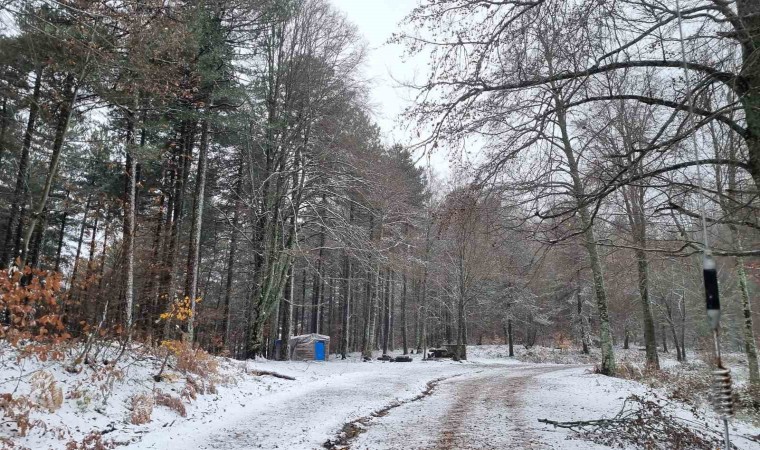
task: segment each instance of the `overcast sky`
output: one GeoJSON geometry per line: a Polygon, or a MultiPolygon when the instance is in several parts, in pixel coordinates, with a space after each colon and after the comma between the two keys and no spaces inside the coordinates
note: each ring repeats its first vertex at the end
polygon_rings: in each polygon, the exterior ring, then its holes
{"type": "MultiPolygon", "coordinates": [[[[399,122],[399,116],[412,99],[413,93],[398,86],[398,81],[409,81],[424,74],[424,61],[419,58],[409,61],[404,60],[402,46],[386,43],[393,33],[399,29],[399,24],[410,11],[418,4],[418,0],[331,0],[336,7],[345,13],[349,20],[356,25],[368,44],[367,62],[365,66],[365,75],[370,81],[371,100],[374,107],[376,121],[382,128],[385,140],[388,144],[397,143],[408,145],[413,125],[399,122]]],[[[436,171],[443,175],[448,174],[448,165],[446,155],[436,154],[431,157],[431,163],[436,171]]]]}

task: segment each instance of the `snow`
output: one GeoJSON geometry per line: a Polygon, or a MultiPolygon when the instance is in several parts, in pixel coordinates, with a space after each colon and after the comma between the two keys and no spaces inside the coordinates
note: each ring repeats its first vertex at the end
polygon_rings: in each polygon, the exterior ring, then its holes
{"type": "MultiPolygon", "coordinates": [[[[141,393],[151,394],[156,389],[178,397],[186,385],[184,375],[169,369],[169,378],[159,382],[153,380],[162,360],[138,347],[124,354],[118,371],[86,367],[79,375],[67,372],[61,362],[26,359],[18,365],[15,353],[6,347],[0,354],[0,392],[30,393],[32,375],[45,369],[55,377],[66,397],[61,408],[52,413],[37,410],[31,417],[44,420],[47,426],[34,428],[24,437],[18,437],[7,423],[0,431],[0,437],[10,438],[17,446],[35,449],[63,449],[69,440],[81,441],[90,431],[102,431],[105,438],[129,449],[197,448],[202,449],[282,448],[287,449],[318,449],[328,440],[336,440],[344,424],[362,419],[356,426],[367,429],[350,442],[353,449],[476,448],[607,448],[577,438],[573,432],[539,423],[537,419],[584,420],[613,416],[630,394],[652,396],[661,393],[634,381],[592,374],[593,365],[525,362],[506,357],[506,346],[476,346],[468,347],[469,362],[422,361],[415,355],[412,363],[364,362],[356,354],[344,361],[312,362],[240,361],[218,358],[221,367],[215,392],[184,400],[187,418],[166,407],[155,405],[150,422],[141,426],[129,423],[131,397],[141,393]],[[294,377],[295,381],[251,374],[258,371],[269,371],[294,377]],[[432,381],[435,385],[430,395],[417,399],[432,381]],[[398,405],[375,418],[372,414],[391,405],[398,405]]],[[[530,353],[518,348],[518,358],[572,361],[573,352],[536,348],[530,353]]],[[[756,444],[740,437],[760,434],[760,430],[736,420],[732,424],[738,448],[760,448],[756,444]]],[[[673,401],[669,411],[680,417],[695,418],[688,409],[673,401]]],[[[700,410],[711,427],[719,426],[716,416],[707,410],[700,410]]],[[[105,349],[99,360],[113,358],[119,348],[105,349]]],[[[631,352],[631,361],[640,356],[631,352]]]]}
{"type": "Polygon", "coordinates": [[[430,362],[395,363],[375,361],[364,363],[356,357],[346,361],[312,362],[249,362],[249,368],[257,370],[269,370],[296,377],[297,381],[280,392],[269,394],[257,400],[253,396],[230,403],[221,403],[212,416],[206,415],[172,427],[159,434],[150,435],[128,448],[143,449],[184,448],[215,448],[226,449],[249,448],[272,448],[303,449],[320,448],[323,443],[334,436],[344,423],[367,415],[395,401],[402,401],[417,395],[431,379],[458,374],[466,370],[468,365],[451,362],[430,362]]]}

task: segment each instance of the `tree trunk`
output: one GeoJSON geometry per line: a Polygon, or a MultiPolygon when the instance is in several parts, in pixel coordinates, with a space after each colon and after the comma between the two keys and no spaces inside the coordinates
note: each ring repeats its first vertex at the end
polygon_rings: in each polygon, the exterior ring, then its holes
{"type": "Polygon", "coordinates": [[[201,128],[201,138],[199,150],[198,163],[192,217],[190,246],[189,244],[185,292],[186,296],[190,298],[190,304],[191,314],[187,324],[188,336],[188,341],[193,342],[194,338],[195,328],[194,324],[195,320],[198,283],[198,277],[200,250],[200,243],[202,228],[206,178],[206,162],[208,149],[209,133],[208,120],[203,120],[201,128]]]}
{"type": "MultiPolygon", "coordinates": [[[[317,273],[314,278],[313,285],[312,300],[311,333],[320,333],[320,302],[322,297],[323,283],[323,267],[324,249],[326,237],[326,232],[324,222],[320,228],[320,233],[317,266],[317,273]]],[[[323,194],[322,201],[325,202],[325,197],[323,194]]]]}
{"type": "Polygon", "coordinates": [[[83,289],[84,297],[82,301],[86,302],[86,316],[88,323],[92,323],[96,320],[97,312],[93,302],[91,300],[93,276],[95,268],[94,265],[94,257],[96,249],[98,225],[99,225],[99,215],[96,208],[95,220],[92,227],[85,278],[83,289]]]}
{"type": "Polygon", "coordinates": [[[754,333],[751,303],[744,260],[741,256],[736,259],[737,271],[742,301],[742,313],[744,320],[743,334],[744,348],[747,359],[750,385],[753,392],[753,397],[757,403],[760,398],[760,371],[758,368],[758,357],[756,341],[754,333]]]}
{"type": "Polygon", "coordinates": [[[748,155],[749,171],[753,178],[756,189],[760,187],[760,61],[757,57],[757,50],[760,46],[760,3],[755,0],[737,0],[736,7],[738,18],[737,22],[741,24],[743,29],[737,30],[746,33],[746,38],[741,39],[743,64],[740,72],[741,78],[746,87],[740,94],[739,99],[744,111],[747,131],[744,138],[748,149],[748,155]]]}
{"type": "Polygon", "coordinates": [[[295,280],[294,278],[295,270],[292,264],[289,270],[286,288],[285,308],[283,312],[281,332],[281,348],[279,358],[281,359],[290,360],[289,339],[292,333],[293,325],[293,305],[295,289],[295,280]]]}
{"type": "Polygon", "coordinates": [[[21,257],[21,267],[25,267],[30,240],[36,226],[47,205],[48,198],[58,169],[58,165],[64,141],[68,130],[71,117],[78,97],[79,85],[74,85],[73,75],[69,75],[66,80],[65,95],[68,97],[62,106],[57,124],[49,166],[40,199],[30,217],[30,221],[26,228],[20,251],[21,257]]]}
{"type": "MultiPolygon", "coordinates": [[[[340,347],[341,359],[346,359],[348,351],[349,339],[349,329],[351,306],[351,300],[352,292],[351,288],[352,278],[352,263],[348,254],[344,250],[344,287],[343,304],[341,322],[341,340],[340,347]]],[[[349,222],[352,223],[353,207],[352,205],[349,222]]]]}
{"type": "MultiPolygon", "coordinates": [[[[174,162],[175,166],[174,187],[172,199],[171,225],[169,235],[166,255],[167,259],[162,284],[163,297],[169,306],[175,299],[177,294],[176,278],[175,274],[177,270],[180,241],[179,240],[184,215],[185,187],[187,182],[192,151],[194,144],[194,125],[184,122],[181,128],[181,142],[178,146],[174,162]]],[[[164,328],[167,332],[169,321],[166,321],[164,328]]]]}
{"type": "Polygon", "coordinates": [[[507,333],[508,339],[509,353],[509,357],[513,357],[514,355],[514,349],[513,342],[514,344],[513,335],[512,319],[510,317],[507,322],[507,333]]]}
{"type": "Polygon", "coordinates": [[[124,207],[123,250],[123,255],[125,263],[125,328],[127,335],[127,341],[131,338],[133,319],[134,291],[134,266],[135,232],[136,213],[137,207],[136,200],[137,178],[137,156],[135,150],[134,136],[135,132],[135,112],[130,110],[128,120],[127,139],[126,143],[127,153],[125,165],[126,179],[126,195],[124,207]]]}
{"type": "Polygon", "coordinates": [[[406,270],[405,268],[402,277],[401,309],[401,329],[402,339],[403,355],[407,355],[409,353],[408,338],[407,310],[407,277],[406,270]]]}
{"type": "Polygon", "coordinates": [[[589,334],[586,325],[586,320],[583,314],[583,300],[580,294],[580,289],[576,290],[577,308],[578,317],[579,323],[580,335],[582,346],[582,350],[583,354],[589,355],[590,351],[589,334]]]}
{"type": "Polygon", "coordinates": [[[392,300],[391,287],[393,272],[389,270],[387,272],[384,307],[383,322],[383,342],[382,346],[383,356],[387,356],[389,347],[391,326],[391,311],[392,307],[391,304],[392,300]]]}
{"type": "Polygon", "coordinates": [[[0,267],[7,267],[17,255],[13,254],[15,245],[21,235],[15,231],[21,228],[23,221],[21,217],[26,199],[30,149],[35,126],[39,111],[42,70],[42,64],[37,69],[31,102],[18,165],[17,175],[4,243],[0,257],[0,267]]]}
{"type": "MultiPolygon", "coordinates": [[[[647,241],[646,236],[646,218],[644,212],[645,193],[644,189],[638,186],[628,186],[623,189],[623,197],[633,240],[636,247],[634,251],[637,261],[638,285],[641,306],[646,354],[646,365],[648,370],[659,370],[659,363],[656,340],[654,320],[651,308],[649,295],[648,258],[645,250],[647,241]]],[[[639,167],[634,164],[634,173],[640,173],[639,167]]],[[[626,145],[626,152],[633,145],[626,145]]],[[[628,139],[624,137],[625,142],[628,139]]]]}
{"type": "Polygon", "coordinates": [[[69,207],[68,203],[69,199],[69,193],[67,190],[66,194],[66,198],[64,202],[64,209],[61,218],[61,224],[57,241],[56,254],[54,266],[54,272],[59,272],[60,270],[62,250],[65,237],[65,231],[68,217],[69,207]]]}
{"type": "MultiPolygon", "coordinates": [[[[223,346],[228,349],[230,336],[230,324],[231,320],[230,313],[230,304],[232,296],[235,268],[235,259],[237,255],[238,225],[241,206],[242,188],[243,165],[241,160],[238,170],[236,184],[236,196],[232,221],[227,266],[227,274],[225,288],[223,318],[224,323],[223,330],[223,346]]],[[[291,309],[292,307],[292,296],[291,298],[291,309]]]]}
{"type": "Polygon", "coordinates": [[[7,125],[8,123],[7,98],[3,96],[2,105],[2,109],[0,112],[0,170],[2,167],[2,162],[5,152],[7,144],[6,143],[7,125]]]}
{"type": "Polygon", "coordinates": [[[41,250],[44,244],[46,232],[48,224],[48,210],[44,209],[41,215],[41,219],[36,228],[36,230],[33,236],[30,261],[30,267],[39,267],[39,259],[41,250]]]}
{"type": "Polygon", "coordinates": [[[78,270],[79,260],[80,260],[82,244],[84,239],[84,235],[86,227],[87,219],[91,203],[91,196],[88,196],[83,213],[83,217],[78,240],[77,243],[77,249],[75,255],[74,264],[72,270],[71,277],[69,281],[69,289],[75,289],[76,278],[78,270]]]}
{"type": "Polygon", "coordinates": [[[373,312],[374,308],[379,276],[377,269],[367,272],[367,294],[366,303],[365,320],[364,335],[362,341],[362,356],[366,358],[371,358],[372,354],[372,340],[373,328],[372,330],[373,312]]]}
{"type": "Polygon", "coordinates": [[[558,125],[562,139],[564,152],[566,156],[570,174],[573,182],[573,194],[577,203],[581,226],[583,227],[584,245],[588,253],[592,272],[598,310],[600,330],[600,341],[602,357],[600,373],[611,376],[615,374],[615,363],[611,329],[610,325],[604,277],[601,259],[599,255],[591,217],[588,207],[585,203],[586,198],[584,188],[574,150],[572,146],[566,121],[566,114],[563,101],[555,94],[555,102],[558,125]]]}

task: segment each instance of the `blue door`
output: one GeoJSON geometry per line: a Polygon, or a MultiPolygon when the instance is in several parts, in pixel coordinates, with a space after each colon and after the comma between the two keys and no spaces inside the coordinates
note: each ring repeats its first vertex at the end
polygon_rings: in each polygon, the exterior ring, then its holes
{"type": "Polygon", "coordinates": [[[324,361],[326,359],[325,356],[325,342],[323,341],[317,341],[315,344],[315,360],[320,360],[324,361]]]}

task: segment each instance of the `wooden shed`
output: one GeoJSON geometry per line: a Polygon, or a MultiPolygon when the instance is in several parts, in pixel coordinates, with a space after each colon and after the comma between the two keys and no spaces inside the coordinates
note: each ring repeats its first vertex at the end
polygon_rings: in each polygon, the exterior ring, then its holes
{"type": "Polygon", "coordinates": [[[326,361],[329,353],[330,336],[313,333],[309,334],[291,337],[288,342],[291,360],[309,360],[326,361]]]}

